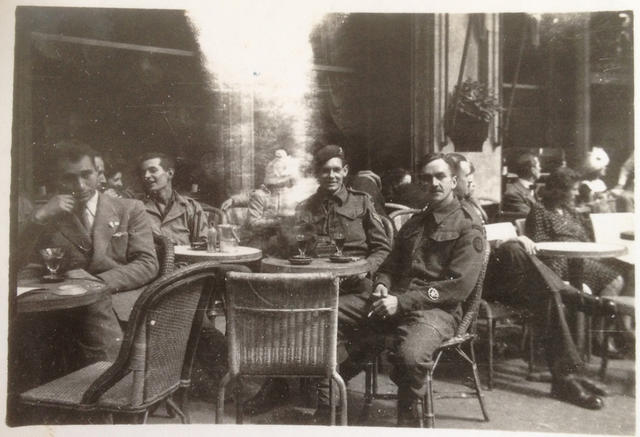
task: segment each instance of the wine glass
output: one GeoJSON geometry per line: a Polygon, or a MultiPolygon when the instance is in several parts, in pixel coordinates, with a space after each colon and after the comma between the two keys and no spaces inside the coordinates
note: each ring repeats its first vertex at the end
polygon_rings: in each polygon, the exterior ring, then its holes
{"type": "Polygon", "coordinates": [[[344,233],[340,231],[337,231],[333,233],[333,240],[336,247],[336,256],[341,257],[343,256],[343,249],[345,242],[345,238],[344,233]]]}
{"type": "Polygon", "coordinates": [[[306,256],[307,244],[307,237],[306,235],[302,233],[298,233],[295,237],[296,239],[298,251],[301,258],[305,258],[306,256]]]}
{"type": "Polygon", "coordinates": [[[64,256],[64,252],[63,248],[55,247],[51,248],[40,249],[40,253],[45,263],[45,265],[49,273],[49,276],[54,277],[58,277],[58,271],[61,265],[64,256]]]}

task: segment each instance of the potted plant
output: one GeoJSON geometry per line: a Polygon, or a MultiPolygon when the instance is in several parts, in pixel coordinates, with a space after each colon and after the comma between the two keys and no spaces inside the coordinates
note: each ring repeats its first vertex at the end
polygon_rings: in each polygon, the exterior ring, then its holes
{"type": "Polygon", "coordinates": [[[457,151],[481,151],[482,146],[488,135],[489,124],[496,112],[502,111],[498,101],[484,83],[468,79],[455,87],[450,100],[445,117],[445,132],[455,146],[457,151]]]}

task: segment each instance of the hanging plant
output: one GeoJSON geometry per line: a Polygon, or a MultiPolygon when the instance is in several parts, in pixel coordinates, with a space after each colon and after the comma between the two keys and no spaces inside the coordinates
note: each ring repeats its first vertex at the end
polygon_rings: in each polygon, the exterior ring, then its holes
{"type": "Polygon", "coordinates": [[[496,113],[502,110],[498,101],[484,83],[467,79],[454,89],[445,116],[445,132],[454,144],[457,151],[481,151],[482,146],[488,135],[489,124],[496,113]]]}

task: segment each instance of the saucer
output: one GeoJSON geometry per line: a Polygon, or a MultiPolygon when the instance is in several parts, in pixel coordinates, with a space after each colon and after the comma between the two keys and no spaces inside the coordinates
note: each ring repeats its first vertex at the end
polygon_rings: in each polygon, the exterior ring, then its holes
{"type": "Polygon", "coordinates": [[[79,295],[83,294],[87,292],[87,289],[81,286],[70,284],[68,285],[62,285],[57,288],[59,289],[54,290],[54,293],[60,295],[79,295]]]}
{"type": "Polygon", "coordinates": [[[296,265],[307,265],[311,263],[313,258],[309,257],[302,257],[298,255],[290,258],[288,260],[291,264],[296,265]]]}
{"type": "Polygon", "coordinates": [[[346,263],[351,262],[353,261],[352,257],[343,255],[341,256],[333,254],[329,258],[330,261],[336,263],[346,263]]]}
{"type": "Polygon", "coordinates": [[[43,275],[41,279],[43,283],[56,283],[64,281],[65,278],[63,276],[46,274],[48,275],[43,275]]]}

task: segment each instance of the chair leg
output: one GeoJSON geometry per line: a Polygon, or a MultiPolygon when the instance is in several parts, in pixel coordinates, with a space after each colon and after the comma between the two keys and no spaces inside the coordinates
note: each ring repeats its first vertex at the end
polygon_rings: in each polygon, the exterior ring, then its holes
{"type": "Polygon", "coordinates": [[[223,419],[224,412],[225,394],[225,389],[228,384],[231,380],[231,373],[227,372],[224,376],[220,382],[220,385],[218,390],[218,394],[216,414],[215,422],[218,424],[222,423],[223,419]]]}
{"type": "Polygon", "coordinates": [[[489,344],[488,349],[488,390],[493,390],[493,386],[494,370],[493,366],[494,362],[494,358],[493,354],[494,348],[494,333],[496,321],[490,318],[488,325],[487,323],[488,329],[489,344]]]}
{"type": "Polygon", "coordinates": [[[179,396],[179,405],[185,417],[186,425],[191,423],[190,417],[189,400],[189,387],[185,387],[180,390],[179,396]]]}
{"type": "Polygon", "coordinates": [[[364,400],[365,406],[370,406],[373,400],[372,383],[374,367],[373,361],[368,361],[365,366],[365,389],[364,400]]]}
{"type": "Polygon", "coordinates": [[[377,355],[374,360],[373,363],[372,385],[373,394],[373,398],[375,398],[378,394],[378,372],[379,374],[381,356],[377,355]]]}
{"type": "Polygon", "coordinates": [[[483,396],[481,390],[480,380],[476,362],[475,359],[475,355],[473,342],[472,340],[469,344],[472,360],[471,358],[471,363],[474,381],[475,387],[476,395],[480,404],[483,416],[485,421],[489,421],[489,417],[484,404],[483,396]]]}
{"type": "Polygon", "coordinates": [[[431,369],[427,371],[426,380],[426,396],[425,394],[426,405],[424,409],[422,400],[419,400],[418,405],[417,403],[418,411],[419,427],[423,429],[425,425],[424,420],[425,415],[426,415],[426,427],[429,428],[434,428],[435,426],[434,401],[433,392],[433,370],[431,369]],[[426,408],[426,414],[424,411],[426,408]]]}
{"type": "Polygon", "coordinates": [[[238,376],[235,382],[235,395],[234,393],[236,408],[236,424],[243,424],[243,420],[244,416],[243,412],[242,391],[242,377],[238,376]]]}
{"type": "Polygon", "coordinates": [[[534,328],[532,322],[527,322],[528,326],[528,330],[529,336],[528,341],[529,345],[528,362],[529,373],[532,374],[534,371],[535,349],[534,351],[535,343],[534,328]]]}
{"type": "Polygon", "coordinates": [[[603,381],[605,380],[609,357],[608,359],[608,344],[610,335],[606,329],[603,335],[600,348],[601,358],[601,365],[599,371],[599,378],[603,381]]]}
{"type": "Polygon", "coordinates": [[[185,424],[189,424],[188,420],[186,416],[179,406],[176,404],[172,398],[167,398],[165,402],[179,417],[182,423],[185,424]]]}
{"type": "MultiPolygon", "coordinates": [[[[340,414],[341,412],[340,425],[343,426],[347,426],[348,422],[347,394],[347,390],[346,385],[343,379],[337,371],[333,371],[332,380],[334,380],[338,386],[340,397],[341,407],[340,414]]],[[[333,420],[331,424],[335,424],[335,420],[333,420]]],[[[331,411],[334,411],[333,407],[331,411]]],[[[333,396],[331,399],[333,400],[333,396]]]]}
{"type": "MultiPolygon", "coordinates": [[[[585,315],[585,327],[586,331],[585,334],[586,338],[585,353],[585,362],[588,363],[591,361],[592,351],[592,319],[590,315],[585,315]]],[[[599,318],[595,318],[596,321],[599,318]]]]}

